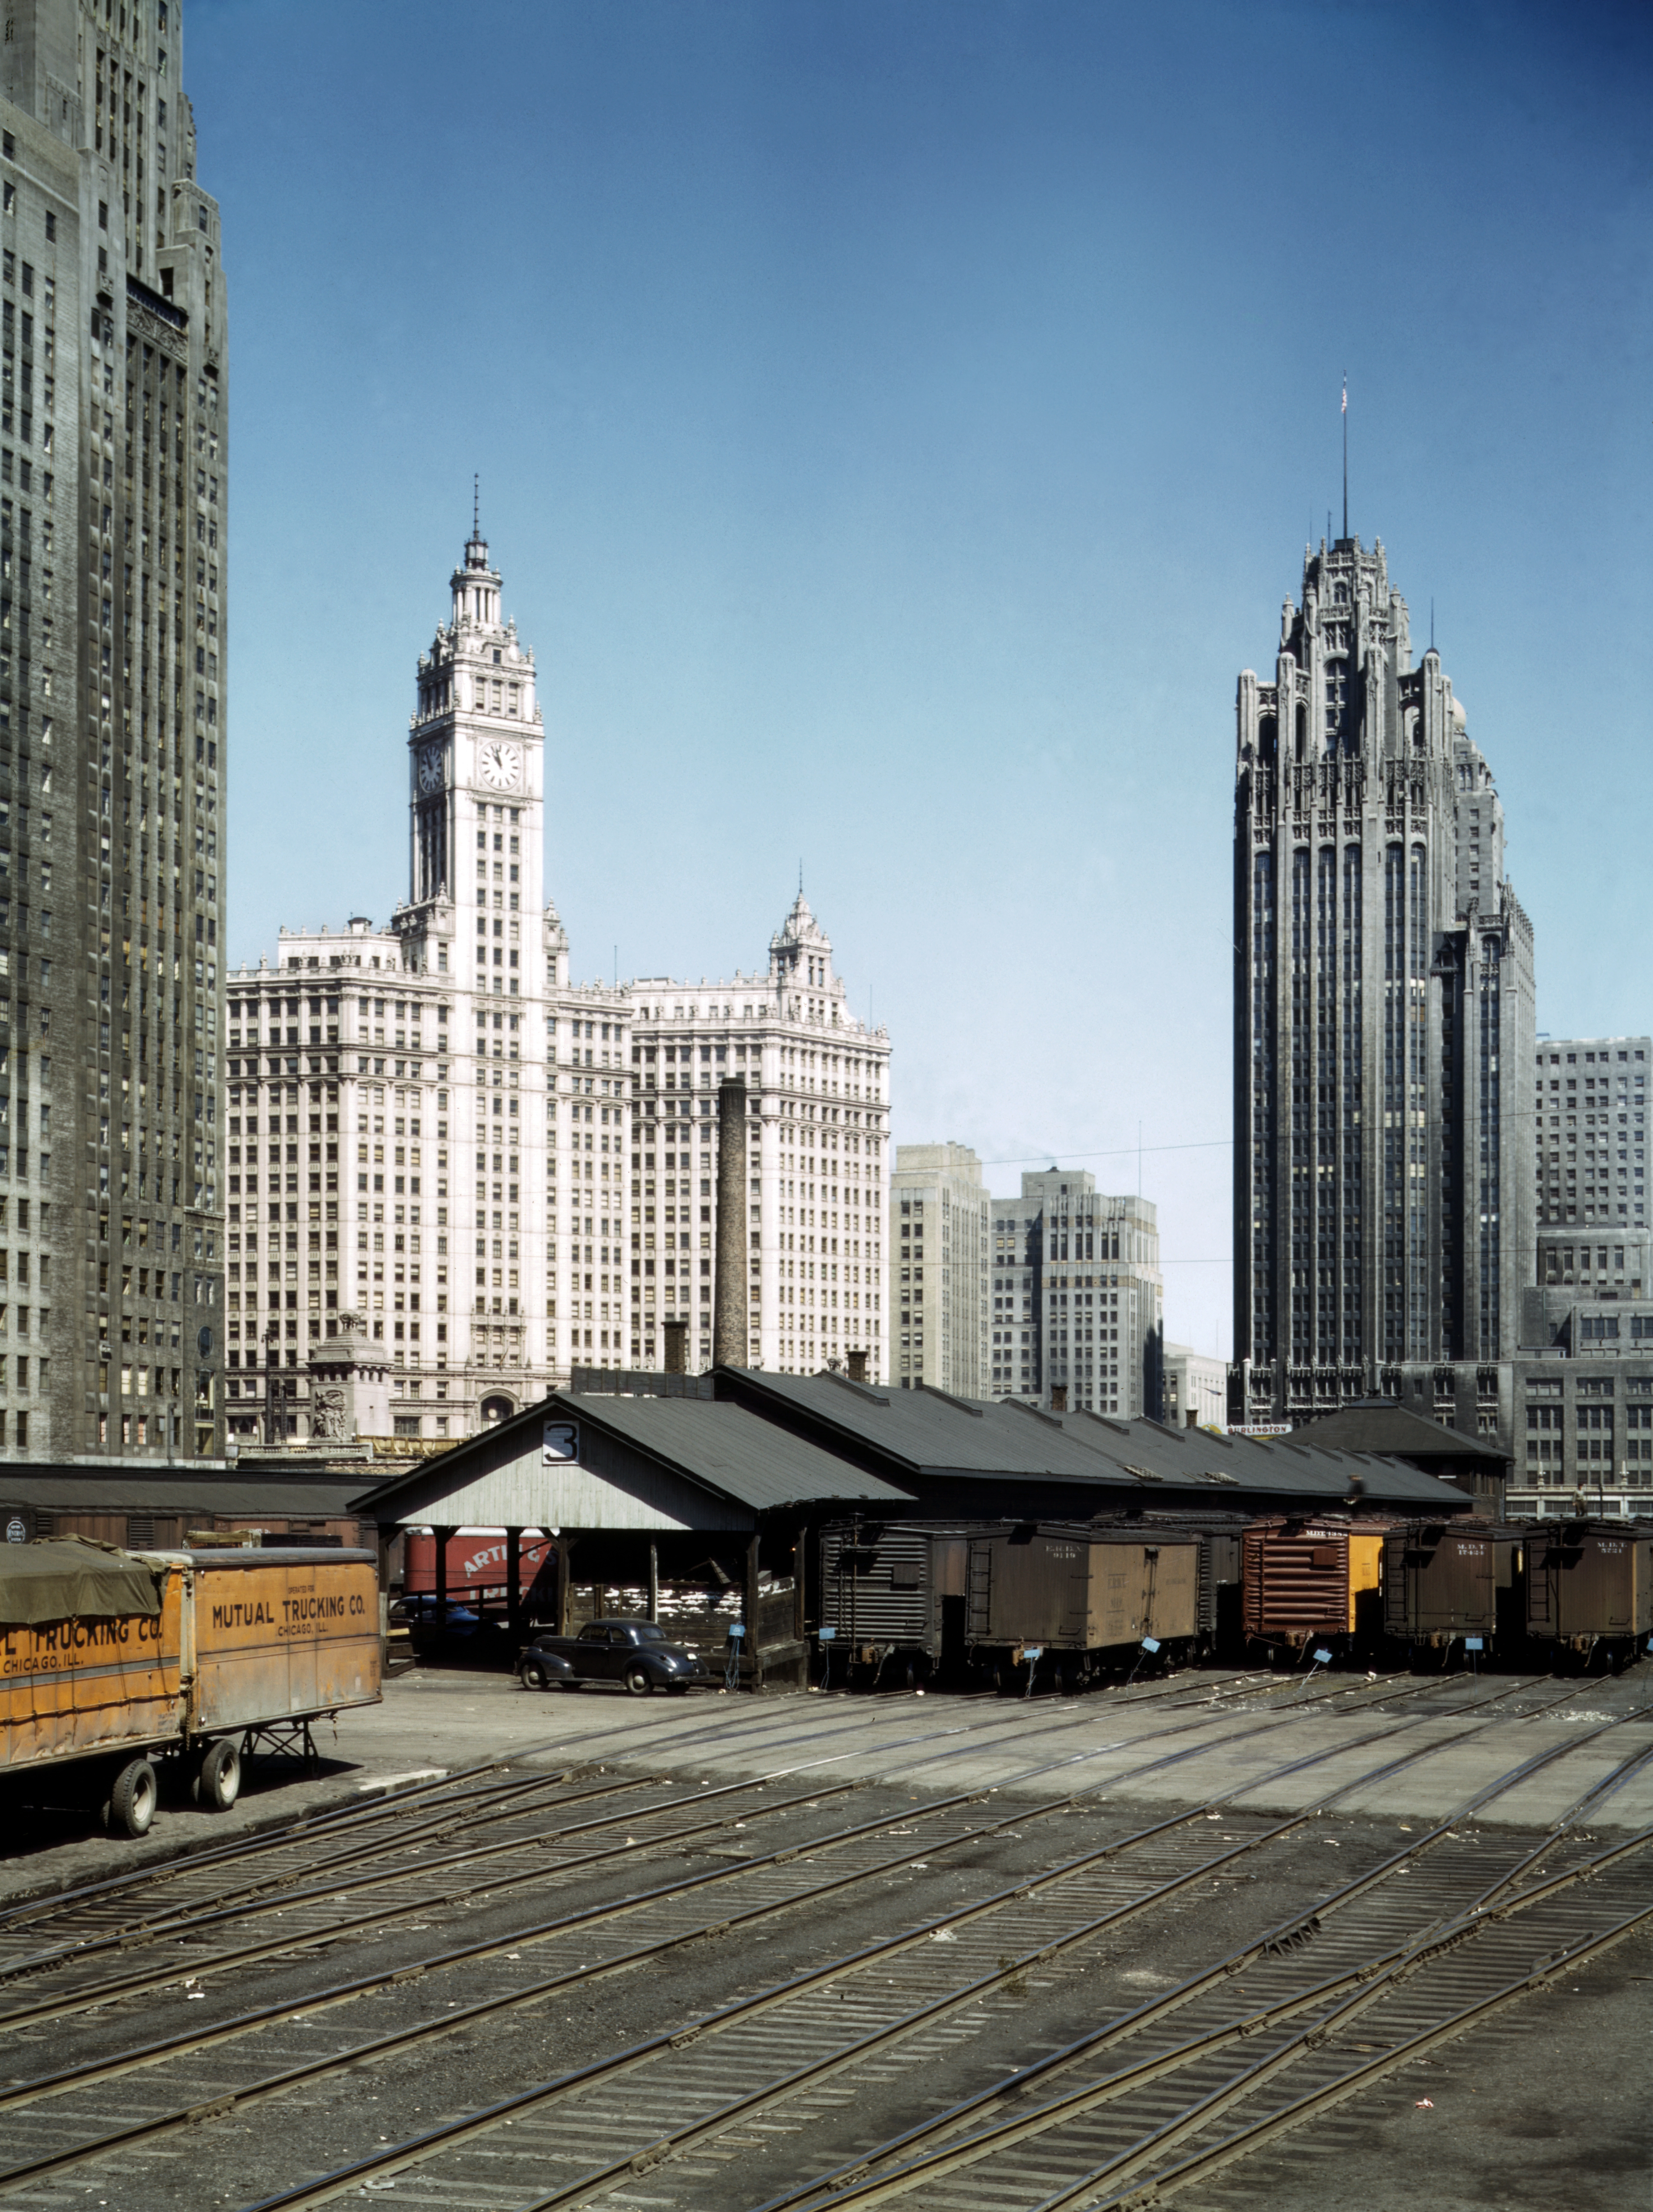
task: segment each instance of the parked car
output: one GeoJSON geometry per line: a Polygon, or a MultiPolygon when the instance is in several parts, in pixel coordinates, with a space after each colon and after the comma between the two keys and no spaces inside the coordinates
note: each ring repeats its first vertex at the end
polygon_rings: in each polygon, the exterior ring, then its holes
{"type": "MultiPolygon", "coordinates": [[[[437,1597],[433,1595],[416,1594],[404,1596],[390,1607],[389,1618],[392,1623],[405,1623],[410,1628],[435,1630],[442,1625],[437,1597]]],[[[480,1615],[476,1611],[450,1599],[446,1607],[446,1632],[453,1637],[466,1638],[474,1636],[483,1625],[480,1615]]]]}
{"type": "Polygon", "coordinates": [[[620,1682],[632,1696],[647,1695],[658,1686],[680,1695],[692,1686],[711,1682],[710,1674],[696,1655],[670,1641],[657,1623],[626,1620],[600,1620],[586,1624],[575,1637],[542,1634],[521,1651],[517,1671],[526,1688],[538,1691],[593,1682],[620,1682]]]}

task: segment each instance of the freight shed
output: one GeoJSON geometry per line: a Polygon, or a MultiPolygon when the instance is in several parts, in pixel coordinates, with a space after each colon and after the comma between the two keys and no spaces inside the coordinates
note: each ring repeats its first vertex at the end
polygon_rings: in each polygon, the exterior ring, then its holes
{"type": "Polygon", "coordinates": [[[1504,1512],[1505,1487],[1513,1465],[1509,1455],[1486,1437],[1467,1436],[1390,1398],[1358,1401],[1307,1422],[1293,1431],[1292,1440],[1316,1447],[1396,1459],[1459,1487],[1481,1513],[1497,1519],[1504,1512]]]}
{"type": "Polygon", "coordinates": [[[399,1537],[410,1530],[431,1530],[438,1610],[446,1606],[450,1540],[462,1530],[500,1533],[506,1550],[501,1575],[514,1632],[521,1627],[520,1558],[531,1533],[556,1540],[554,1619],[563,1634],[584,1617],[638,1613],[666,1622],[678,1638],[721,1659],[730,1631],[738,1629],[746,1679],[802,1679],[805,1659],[803,1582],[799,1564],[809,1527],[852,1510],[888,1513],[911,1507],[911,1497],[878,1477],[736,1405],[701,1395],[557,1395],[358,1497],[355,1510],[378,1526],[383,1583],[392,1583],[399,1537]]]}
{"type": "Polygon", "coordinates": [[[363,1486],[361,1474],[325,1478],[315,1472],[296,1480],[273,1471],[205,1472],[188,1465],[173,1468],[150,1461],[86,1465],[49,1462],[0,1466],[0,1534],[15,1543],[78,1534],[137,1551],[177,1549],[204,1535],[223,1540],[256,1530],[281,1544],[348,1547],[374,1542],[374,1523],[360,1524],[350,1502],[363,1486]]]}
{"type": "Polygon", "coordinates": [[[807,1377],[720,1368],[713,1377],[717,1395],[907,1493],[924,1516],[1054,1519],[1220,1508],[1252,1514],[1339,1510],[1381,1510],[1401,1518],[1469,1510],[1471,1501],[1455,1484],[1395,1459],[1326,1448],[1310,1434],[1265,1440],[1168,1427],[1146,1419],[1115,1419],[1082,1412],[1053,1415],[1012,1401],[967,1401],[921,1387],[909,1391],[859,1384],[831,1372],[807,1377]]]}

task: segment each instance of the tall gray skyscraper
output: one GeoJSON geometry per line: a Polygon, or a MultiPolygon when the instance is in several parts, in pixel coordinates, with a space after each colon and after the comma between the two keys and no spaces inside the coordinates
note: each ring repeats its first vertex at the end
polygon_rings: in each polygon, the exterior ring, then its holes
{"type": "Polygon", "coordinates": [[[217,1138],[224,758],[228,406],[225,301],[216,204],[196,185],[193,118],[182,90],[180,0],[95,8],[68,0],[11,0],[0,51],[0,1447],[6,1455],[210,1453],[218,1440],[222,1261],[217,1138]]]}
{"type": "Polygon", "coordinates": [[[1496,1362],[1513,1352],[1533,1249],[1534,1146],[1526,1106],[1532,1086],[1534,1002],[1532,928],[1503,872],[1503,808],[1433,647],[1413,666],[1406,602],[1389,586],[1383,550],[1347,537],[1306,555],[1300,607],[1285,601],[1273,682],[1243,672],[1238,684],[1235,864],[1235,1416],[1252,1422],[1299,1416],[1377,1389],[1399,1392],[1401,1367],[1425,1362],[1496,1362]]]}

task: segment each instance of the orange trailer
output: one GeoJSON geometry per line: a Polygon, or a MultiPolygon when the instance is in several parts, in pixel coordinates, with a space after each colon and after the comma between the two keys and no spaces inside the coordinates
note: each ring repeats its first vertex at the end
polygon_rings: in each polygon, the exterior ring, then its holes
{"type": "Polygon", "coordinates": [[[18,1785],[46,1778],[43,1771],[78,1762],[108,1784],[108,1821],[131,1835],[145,1832],[156,1809],[156,1759],[185,1761],[197,1802],[226,1808],[239,1793],[241,1758],[257,1747],[299,1750],[313,1759],[310,1723],[350,1706],[379,1701],[380,1660],[376,1558],[368,1551],[250,1549],[136,1554],[74,1540],[0,1548],[0,1775],[18,1785]]]}

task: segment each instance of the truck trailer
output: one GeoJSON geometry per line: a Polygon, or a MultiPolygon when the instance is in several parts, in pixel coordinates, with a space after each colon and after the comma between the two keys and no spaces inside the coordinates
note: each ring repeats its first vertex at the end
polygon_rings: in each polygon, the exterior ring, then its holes
{"type": "Polygon", "coordinates": [[[149,1830],[159,1798],[157,1767],[164,1761],[183,1769],[198,1804],[225,1810],[239,1795],[242,1759],[256,1747],[299,1750],[313,1761],[310,1723],[349,1707],[379,1702],[381,1650],[375,1555],[364,1550],[244,1548],[138,1553],[74,1538],[0,1547],[0,1780],[15,1797],[56,1786],[64,1769],[97,1789],[110,1828],[136,1837],[149,1830]]]}

